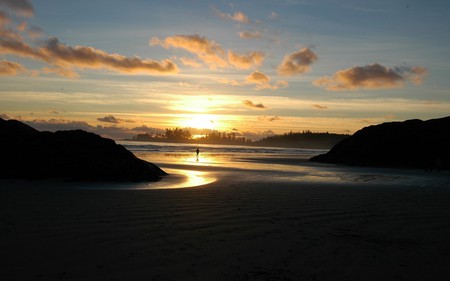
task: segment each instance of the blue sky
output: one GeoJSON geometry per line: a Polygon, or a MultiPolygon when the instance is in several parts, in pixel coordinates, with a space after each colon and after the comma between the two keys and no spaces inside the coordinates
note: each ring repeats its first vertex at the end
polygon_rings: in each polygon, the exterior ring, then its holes
{"type": "Polygon", "coordinates": [[[112,1],[0,0],[1,21],[0,68],[0,114],[6,118],[17,118],[43,129],[60,129],[78,127],[116,138],[144,131],[178,127],[205,128],[236,132],[248,137],[258,138],[267,134],[306,130],[351,133],[367,125],[414,118],[427,119],[445,116],[450,112],[449,58],[450,54],[450,1],[212,1],[112,1]]]}

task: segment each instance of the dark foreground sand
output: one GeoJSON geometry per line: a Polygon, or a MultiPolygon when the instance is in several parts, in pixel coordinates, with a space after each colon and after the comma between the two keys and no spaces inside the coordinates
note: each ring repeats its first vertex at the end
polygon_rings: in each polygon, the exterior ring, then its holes
{"type": "Polygon", "coordinates": [[[433,187],[380,186],[285,183],[219,179],[208,186],[185,189],[159,190],[77,190],[68,188],[48,187],[46,183],[22,183],[3,181],[0,190],[0,280],[261,280],[450,280],[450,189],[433,187]]]}

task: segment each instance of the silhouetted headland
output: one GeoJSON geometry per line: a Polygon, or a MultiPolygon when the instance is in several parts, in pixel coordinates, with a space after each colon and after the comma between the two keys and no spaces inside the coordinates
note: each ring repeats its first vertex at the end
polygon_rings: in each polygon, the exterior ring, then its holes
{"type": "Polygon", "coordinates": [[[104,138],[97,135],[80,130],[49,132],[40,132],[29,126],[16,120],[7,120],[0,119],[0,178],[19,179],[38,179],[57,178],[75,180],[130,181],[157,181],[166,173],[154,164],[139,159],[121,145],[117,145],[113,140],[104,138]]]}
{"type": "Polygon", "coordinates": [[[393,167],[416,168],[422,168],[427,170],[438,169],[448,169],[450,164],[450,116],[442,118],[424,121],[415,119],[402,122],[392,122],[366,127],[358,131],[353,135],[343,140],[334,146],[328,153],[316,156],[310,159],[314,161],[328,163],[337,163],[364,166],[393,167]]]}

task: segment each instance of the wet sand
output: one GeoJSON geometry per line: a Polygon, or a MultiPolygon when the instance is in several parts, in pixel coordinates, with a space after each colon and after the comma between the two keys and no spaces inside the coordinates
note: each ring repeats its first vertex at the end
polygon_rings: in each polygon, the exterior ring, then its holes
{"type": "Polygon", "coordinates": [[[201,167],[215,172],[216,181],[204,186],[180,189],[128,190],[93,190],[79,189],[81,183],[1,181],[0,196],[0,251],[3,258],[0,274],[2,280],[448,280],[450,276],[450,188],[443,186],[419,186],[400,184],[390,179],[373,182],[371,178],[341,182],[324,182],[267,180],[241,171],[220,172],[213,168],[201,167]]]}

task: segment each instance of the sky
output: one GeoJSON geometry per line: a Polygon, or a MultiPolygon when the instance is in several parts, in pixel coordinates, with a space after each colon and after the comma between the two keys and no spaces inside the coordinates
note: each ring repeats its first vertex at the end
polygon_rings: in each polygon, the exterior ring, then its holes
{"type": "Polygon", "coordinates": [[[312,131],[350,134],[366,126],[387,122],[411,119],[431,119],[450,115],[450,1],[386,0],[373,1],[339,0],[276,0],[218,1],[186,0],[182,1],[109,0],[69,1],[45,0],[0,0],[0,118],[21,120],[41,130],[84,129],[112,138],[119,139],[146,132],[164,132],[166,128],[192,128],[194,135],[205,129],[232,132],[252,139],[293,131],[312,131]]]}

